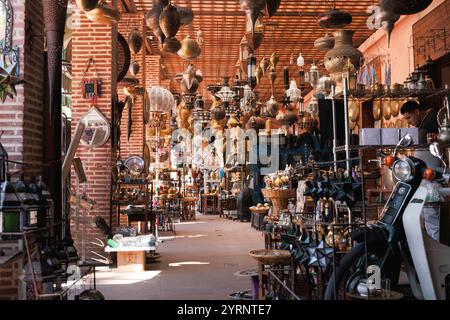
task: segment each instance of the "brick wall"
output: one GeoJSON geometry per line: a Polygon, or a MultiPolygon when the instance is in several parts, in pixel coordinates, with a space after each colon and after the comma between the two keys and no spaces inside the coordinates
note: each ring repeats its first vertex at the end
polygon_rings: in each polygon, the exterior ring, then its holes
{"type": "MultiPolygon", "coordinates": [[[[14,99],[8,98],[0,107],[0,128],[4,131],[1,141],[9,154],[11,160],[22,161],[34,164],[42,164],[43,152],[43,120],[45,73],[44,54],[44,37],[34,36],[31,43],[26,34],[26,24],[30,25],[35,35],[42,34],[44,30],[42,7],[41,1],[24,0],[11,0],[14,13],[13,46],[19,49],[20,57],[20,78],[25,79],[26,84],[17,86],[17,95],[14,99]]],[[[27,176],[41,173],[41,168],[37,167],[27,168],[27,176]]]]}
{"type": "MultiPolygon", "coordinates": [[[[46,64],[46,56],[44,52],[44,38],[40,36],[34,36],[31,44],[27,41],[24,50],[25,92],[25,97],[24,101],[25,107],[23,121],[23,143],[24,147],[23,154],[23,160],[28,163],[37,164],[42,164],[43,160],[43,136],[44,132],[43,123],[43,115],[45,100],[45,92],[46,84],[45,79],[46,72],[45,68],[46,64]]],[[[26,3],[25,18],[28,24],[30,23],[34,34],[42,34],[44,30],[43,10],[41,1],[28,0],[26,3]]],[[[27,174],[30,173],[36,174],[42,171],[37,167],[27,170],[27,174]]]]}
{"type": "MultiPolygon", "coordinates": [[[[74,26],[72,39],[73,45],[73,56],[72,67],[73,71],[72,94],[72,120],[73,130],[80,119],[88,112],[91,107],[90,101],[83,98],[81,94],[81,82],[86,61],[90,58],[94,59],[99,77],[102,81],[102,95],[98,100],[97,107],[107,119],[111,122],[112,98],[117,89],[117,68],[115,64],[115,58],[117,50],[117,26],[98,24],[89,21],[79,9],[75,8],[73,18],[78,20],[74,26]]],[[[87,213],[87,225],[88,241],[86,253],[87,258],[97,257],[90,251],[105,255],[104,248],[93,245],[92,241],[96,238],[104,240],[104,236],[92,225],[96,216],[102,216],[109,224],[110,210],[111,167],[115,162],[116,154],[112,149],[110,140],[103,146],[91,149],[80,145],[76,155],[81,158],[85,165],[88,180],[87,187],[88,196],[96,200],[98,204],[96,208],[87,213]]],[[[72,222],[72,229],[77,248],[81,252],[80,236],[72,222]]],[[[116,216],[113,215],[112,227],[116,225],[116,216]]]]}

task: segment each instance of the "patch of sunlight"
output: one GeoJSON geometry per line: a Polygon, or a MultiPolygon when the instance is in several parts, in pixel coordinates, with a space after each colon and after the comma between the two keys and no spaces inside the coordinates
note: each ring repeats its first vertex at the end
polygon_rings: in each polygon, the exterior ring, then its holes
{"type": "Polygon", "coordinates": [[[205,224],[208,222],[198,221],[193,221],[191,222],[180,222],[175,224],[178,225],[188,225],[201,224],[205,224]]]}
{"type": "Polygon", "coordinates": [[[102,285],[124,285],[135,284],[141,282],[150,280],[158,276],[162,271],[158,270],[153,271],[139,272],[129,273],[131,272],[120,272],[116,271],[108,272],[102,272],[96,273],[96,280],[97,284],[102,285]]]}
{"type": "Polygon", "coordinates": [[[188,265],[210,265],[210,263],[208,262],[180,262],[176,263],[169,263],[169,267],[178,267],[188,265]]]}

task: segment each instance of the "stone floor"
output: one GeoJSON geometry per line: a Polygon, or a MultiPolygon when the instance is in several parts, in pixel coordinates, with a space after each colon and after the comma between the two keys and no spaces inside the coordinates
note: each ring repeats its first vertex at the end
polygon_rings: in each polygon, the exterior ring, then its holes
{"type": "Polygon", "coordinates": [[[156,262],[147,264],[147,272],[121,273],[114,270],[101,271],[97,273],[97,287],[105,296],[109,300],[119,299],[142,300],[220,300],[229,299],[229,293],[251,289],[250,279],[235,276],[235,272],[249,268],[256,267],[256,262],[247,254],[250,250],[264,248],[264,241],[261,233],[252,229],[249,223],[234,222],[217,216],[198,216],[195,222],[177,224],[175,238],[171,232],[164,235],[167,240],[159,246],[160,259],[156,262]]]}

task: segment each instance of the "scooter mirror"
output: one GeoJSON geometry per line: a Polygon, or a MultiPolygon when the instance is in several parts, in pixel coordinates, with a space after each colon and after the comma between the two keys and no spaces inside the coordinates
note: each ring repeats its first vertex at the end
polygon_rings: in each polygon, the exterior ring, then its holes
{"type": "Polygon", "coordinates": [[[447,164],[444,159],[441,149],[438,142],[433,142],[435,143],[430,144],[429,150],[430,148],[430,153],[435,157],[441,160],[445,168],[444,174],[448,173],[447,172],[447,164]]]}
{"type": "Polygon", "coordinates": [[[401,147],[406,148],[412,145],[413,141],[413,139],[412,135],[408,133],[400,140],[396,146],[395,150],[393,155],[396,156],[398,148],[401,147]]]}
{"type": "Polygon", "coordinates": [[[430,151],[433,156],[442,160],[442,158],[443,156],[438,143],[437,142],[433,142],[435,143],[430,144],[430,151]]]}

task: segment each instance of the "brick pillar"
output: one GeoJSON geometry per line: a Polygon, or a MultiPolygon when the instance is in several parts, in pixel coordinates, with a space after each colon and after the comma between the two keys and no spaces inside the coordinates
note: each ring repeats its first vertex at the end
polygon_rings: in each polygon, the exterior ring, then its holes
{"type": "MultiPolygon", "coordinates": [[[[121,125],[121,144],[120,155],[123,160],[134,155],[143,156],[144,144],[144,132],[143,109],[143,97],[138,95],[135,98],[135,103],[133,107],[131,115],[132,123],[132,129],[130,139],[128,139],[128,126],[129,108],[124,109],[121,125]]],[[[144,17],[144,13],[137,13],[135,14],[127,14],[123,16],[118,26],[119,32],[127,39],[131,30],[135,27],[139,30],[144,37],[146,27],[144,17]]],[[[146,73],[146,54],[145,41],[142,48],[138,54],[132,56],[131,61],[136,60],[140,65],[140,72],[136,75],[140,82],[139,86],[144,86],[146,73]]],[[[118,83],[118,94],[121,101],[125,101],[125,95],[123,91],[126,85],[122,83],[118,83]]]]}
{"type": "MultiPolygon", "coordinates": [[[[93,57],[102,85],[102,95],[98,98],[97,107],[100,111],[111,123],[112,107],[112,99],[117,90],[117,69],[116,65],[117,41],[117,26],[106,24],[97,24],[88,20],[85,15],[76,6],[73,17],[73,55],[72,68],[73,72],[72,91],[72,130],[74,131],[79,120],[88,112],[91,107],[90,101],[83,98],[81,92],[81,83],[87,60],[93,57]]],[[[110,223],[111,195],[111,169],[116,159],[116,154],[113,150],[109,139],[105,145],[94,148],[89,148],[80,145],[76,155],[83,160],[87,176],[87,194],[97,202],[97,207],[87,213],[86,227],[87,231],[86,246],[86,258],[98,257],[92,251],[105,256],[104,248],[93,245],[95,238],[105,240],[104,235],[93,225],[95,217],[100,216],[104,218],[108,224],[110,223]]],[[[72,232],[81,256],[81,243],[80,239],[82,224],[78,231],[72,219],[72,232]]],[[[116,215],[112,214],[112,229],[116,226],[116,215]]],[[[117,5],[117,1],[113,0],[113,5],[117,5]]],[[[76,176],[72,170],[72,177],[76,176]]],[[[74,177],[71,182],[75,183],[74,177]]]]}

